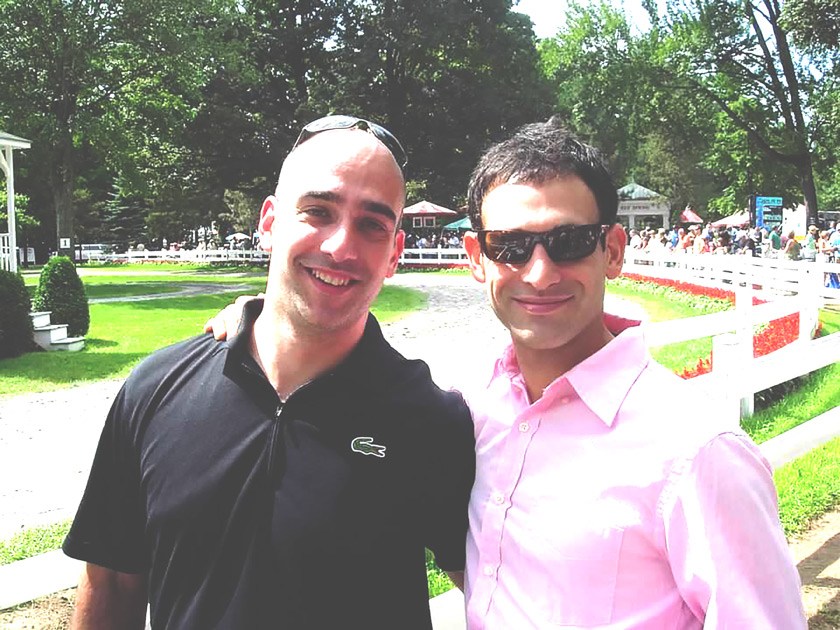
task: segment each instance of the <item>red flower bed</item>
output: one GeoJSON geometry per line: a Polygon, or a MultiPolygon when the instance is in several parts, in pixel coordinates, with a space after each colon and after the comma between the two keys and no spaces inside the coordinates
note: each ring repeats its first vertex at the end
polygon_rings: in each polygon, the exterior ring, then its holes
{"type": "MultiPolygon", "coordinates": [[[[799,338],[799,314],[795,313],[769,322],[754,334],[753,345],[753,356],[757,358],[778,350],[799,338]]],[[[734,304],[735,298],[734,292],[716,288],[711,288],[674,280],[648,277],[632,274],[621,274],[627,278],[634,281],[651,283],[696,295],[728,300],[734,304]]],[[[678,375],[687,379],[707,373],[712,370],[712,355],[707,358],[700,358],[694,367],[683,369],[678,375]]],[[[755,297],[752,304],[757,305],[766,302],[755,297]]],[[[818,333],[821,328],[818,323],[818,333]]]]}

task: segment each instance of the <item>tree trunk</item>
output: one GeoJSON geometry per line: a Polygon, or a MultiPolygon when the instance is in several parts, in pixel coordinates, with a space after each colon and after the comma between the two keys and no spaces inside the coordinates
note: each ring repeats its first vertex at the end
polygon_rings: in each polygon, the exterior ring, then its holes
{"type": "Polygon", "coordinates": [[[812,225],[818,225],[818,205],[816,191],[813,176],[812,162],[810,153],[806,153],[802,159],[797,162],[797,169],[799,174],[806,212],[806,227],[812,225]]]}
{"type": "Polygon", "coordinates": [[[74,261],[75,243],[75,211],[73,203],[73,196],[75,181],[75,175],[73,166],[74,152],[72,140],[69,131],[64,130],[55,150],[56,156],[52,169],[51,183],[53,204],[56,215],[56,244],[59,255],[69,256],[74,261]]]}

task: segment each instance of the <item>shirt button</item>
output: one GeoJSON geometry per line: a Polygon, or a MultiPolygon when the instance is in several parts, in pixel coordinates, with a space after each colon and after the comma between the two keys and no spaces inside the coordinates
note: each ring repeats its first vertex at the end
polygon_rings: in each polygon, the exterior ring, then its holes
{"type": "Polygon", "coordinates": [[[529,431],[530,430],[530,426],[528,422],[522,422],[519,426],[519,431],[523,433],[525,433],[529,431]]]}
{"type": "Polygon", "coordinates": [[[563,404],[568,404],[571,400],[571,398],[569,397],[562,397],[559,401],[563,404]]]}
{"type": "Polygon", "coordinates": [[[495,504],[500,505],[504,503],[504,496],[500,493],[497,493],[493,494],[492,499],[495,504]]]}
{"type": "Polygon", "coordinates": [[[488,565],[484,567],[483,572],[485,576],[492,576],[495,572],[494,567],[488,565]]]}

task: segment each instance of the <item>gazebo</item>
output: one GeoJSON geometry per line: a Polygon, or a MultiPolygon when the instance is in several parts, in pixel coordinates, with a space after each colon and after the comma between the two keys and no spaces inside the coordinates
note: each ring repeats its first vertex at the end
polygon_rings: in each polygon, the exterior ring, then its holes
{"type": "Polygon", "coordinates": [[[670,227],[670,207],[667,198],[660,194],[636,183],[631,183],[617,190],[619,199],[618,210],[618,217],[619,221],[626,224],[628,228],[663,227],[667,229],[670,227]]]}
{"type": "Polygon", "coordinates": [[[0,131],[0,165],[6,177],[8,225],[8,234],[0,234],[0,269],[8,270],[13,272],[17,272],[17,250],[15,216],[14,191],[13,149],[28,149],[32,145],[29,140],[11,135],[0,131]]]}

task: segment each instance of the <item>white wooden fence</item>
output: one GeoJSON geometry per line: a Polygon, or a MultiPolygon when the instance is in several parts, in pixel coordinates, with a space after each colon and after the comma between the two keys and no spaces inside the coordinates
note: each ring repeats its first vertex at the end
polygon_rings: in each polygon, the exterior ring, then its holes
{"type": "Polygon", "coordinates": [[[12,260],[12,256],[10,235],[8,233],[0,234],[0,270],[5,270],[10,271],[13,269],[12,260]]]}
{"type": "Polygon", "coordinates": [[[150,262],[154,261],[165,262],[196,262],[200,263],[221,262],[264,262],[269,260],[269,253],[259,249],[246,250],[242,249],[193,249],[189,250],[144,250],[130,251],[119,254],[90,255],[89,262],[150,262]]]}
{"type": "Polygon", "coordinates": [[[466,252],[463,248],[437,248],[415,249],[405,249],[402,254],[399,260],[400,265],[408,268],[426,266],[467,266],[468,259],[466,252]]]}

